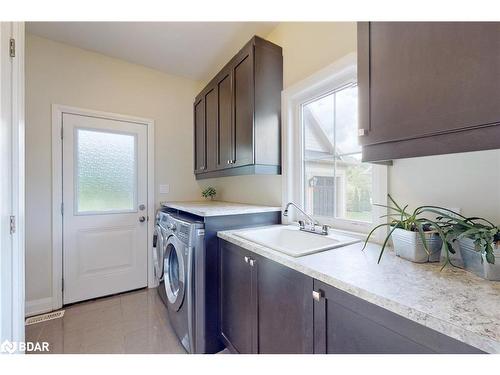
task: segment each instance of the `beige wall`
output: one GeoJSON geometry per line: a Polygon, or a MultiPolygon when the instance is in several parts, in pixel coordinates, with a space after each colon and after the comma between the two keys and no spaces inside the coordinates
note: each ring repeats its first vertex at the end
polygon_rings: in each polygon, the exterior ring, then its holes
{"type": "Polygon", "coordinates": [[[155,149],[156,201],[196,199],[199,195],[199,187],[193,176],[193,151],[192,101],[200,87],[199,83],[166,74],[140,66],[34,36],[28,34],[26,44],[26,232],[26,294],[28,302],[51,297],[51,178],[51,105],[54,103],[154,119],[156,135],[155,149]],[[170,194],[162,196],[158,194],[158,184],[170,184],[170,194]]]}
{"type": "Polygon", "coordinates": [[[450,208],[458,208],[467,216],[481,216],[500,224],[500,150],[489,150],[476,152],[442,155],[407,159],[395,160],[393,166],[389,168],[389,191],[394,198],[414,208],[425,204],[438,205],[450,208]]]}
{"type": "MultiPolygon", "coordinates": [[[[332,22],[326,23],[320,22],[316,23],[306,22],[286,22],[280,24],[265,38],[283,47],[283,59],[284,89],[310,75],[341,57],[356,50],[356,24],[351,22],[332,22]]],[[[247,176],[243,178],[233,177],[206,180],[200,183],[201,186],[214,186],[218,191],[218,199],[248,203],[275,205],[281,206],[281,176],[247,176]]]]}
{"type": "MultiPolygon", "coordinates": [[[[500,150],[478,152],[398,160],[389,169],[389,192],[397,199],[414,207],[425,204],[442,205],[451,208],[460,208],[465,215],[480,215],[500,223],[500,150]]],[[[284,63],[284,87],[288,87],[350,52],[356,51],[356,23],[282,23],[266,37],[283,47],[284,63]]],[[[221,190],[221,198],[234,201],[281,205],[281,178],[277,176],[249,176],[243,179],[237,178],[209,180],[203,184],[211,184],[221,190]]]]}
{"type": "Polygon", "coordinates": [[[279,24],[267,37],[267,39],[283,47],[283,71],[284,89],[288,87],[312,74],[343,56],[356,51],[356,23],[352,22],[288,22],[279,24]]]}

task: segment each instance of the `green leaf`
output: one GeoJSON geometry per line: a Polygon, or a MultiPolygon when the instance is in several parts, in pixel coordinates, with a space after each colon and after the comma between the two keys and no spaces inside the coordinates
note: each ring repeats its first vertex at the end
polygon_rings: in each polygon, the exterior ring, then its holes
{"type": "Polygon", "coordinates": [[[382,223],[384,224],[380,224],[375,227],[370,231],[365,240],[364,245],[362,249],[363,252],[369,240],[373,233],[379,228],[385,226],[389,226],[392,224],[386,223],[382,223]]]}
{"type": "Polygon", "coordinates": [[[381,249],[381,252],[380,252],[377,264],[379,264],[381,260],[383,254],[388,241],[395,229],[397,229],[397,227],[393,227],[393,228],[386,237],[381,249]]]}
{"type": "Polygon", "coordinates": [[[494,252],[487,252],[486,254],[486,258],[487,262],[491,264],[495,264],[495,257],[493,253],[494,252]]]}

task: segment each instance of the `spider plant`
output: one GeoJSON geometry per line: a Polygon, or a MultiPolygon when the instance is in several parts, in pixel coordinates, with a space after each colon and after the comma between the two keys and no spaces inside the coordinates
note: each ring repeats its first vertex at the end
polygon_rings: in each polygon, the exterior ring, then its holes
{"type": "Polygon", "coordinates": [[[426,233],[435,232],[442,239],[442,247],[441,251],[444,251],[446,255],[446,261],[443,266],[443,268],[449,263],[451,264],[449,253],[456,253],[451,246],[446,240],[446,228],[450,227],[453,225],[445,221],[439,221],[436,219],[430,219],[424,216],[427,214],[437,215],[442,218],[457,216],[461,216],[460,214],[444,208],[436,206],[421,206],[412,211],[408,211],[408,205],[403,206],[398,204],[388,193],[389,205],[375,204],[373,205],[386,208],[391,212],[380,217],[391,219],[386,223],[380,224],[374,227],[369,233],[365,241],[363,249],[364,250],[369,240],[375,231],[383,227],[389,227],[390,230],[382,245],[378,261],[379,264],[383,254],[390,238],[394,231],[399,228],[409,231],[418,232],[423,244],[425,250],[429,256],[430,253],[425,236],[426,233]]]}

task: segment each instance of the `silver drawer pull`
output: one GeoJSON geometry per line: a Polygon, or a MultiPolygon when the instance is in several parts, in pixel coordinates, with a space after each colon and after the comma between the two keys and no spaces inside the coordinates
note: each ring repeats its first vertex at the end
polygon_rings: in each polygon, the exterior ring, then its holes
{"type": "Polygon", "coordinates": [[[312,294],[313,299],[316,301],[320,301],[320,300],[323,296],[323,292],[321,291],[313,291],[312,294]]]}
{"type": "Polygon", "coordinates": [[[255,263],[255,260],[254,259],[250,259],[249,262],[251,267],[252,266],[253,267],[255,263]]]}
{"type": "Polygon", "coordinates": [[[249,263],[249,258],[250,257],[246,256],[244,258],[245,263],[249,263]]]}

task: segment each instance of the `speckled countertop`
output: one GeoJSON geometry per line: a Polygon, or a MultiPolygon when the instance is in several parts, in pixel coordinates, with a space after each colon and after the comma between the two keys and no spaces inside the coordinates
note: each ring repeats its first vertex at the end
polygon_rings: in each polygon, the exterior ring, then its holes
{"type": "Polygon", "coordinates": [[[161,202],[162,206],[190,213],[202,217],[219,216],[258,213],[281,211],[281,207],[265,206],[219,201],[185,201],[183,202],[161,202]]]}
{"type": "Polygon", "coordinates": [[[328,284],[451,337],[489,353],[500,353],[500,282],[486,281],[470,273],[450,266],[440,271],[441,265],[434,263],[418,264],[407,261],[395,256],[393,251],[386,250],[380,264],[376,264],[381,246],[370,244],[363,252],[361,243],[298,258],[294,258],[236,236],[234,231],[224,231],[217,234],[221,238],[328,284]]]}

